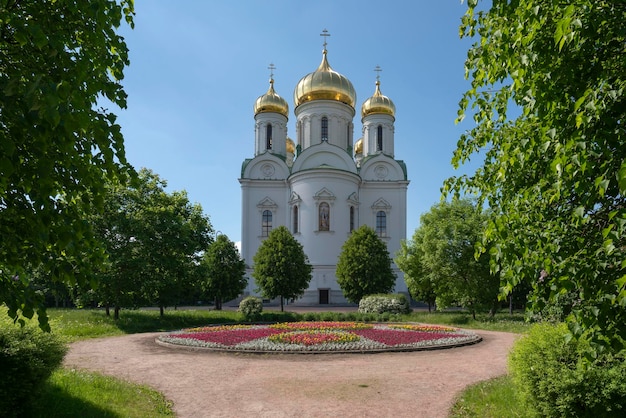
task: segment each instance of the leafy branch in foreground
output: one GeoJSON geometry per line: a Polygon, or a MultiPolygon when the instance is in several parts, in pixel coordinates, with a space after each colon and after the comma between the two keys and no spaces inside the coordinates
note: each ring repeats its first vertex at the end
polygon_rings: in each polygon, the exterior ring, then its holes
{"type": "MultiPolygon", "coordinates": [[[[514,2],[494,0],[489,10],[477,11],[477,1],[471,0],[461,26],[461,36],[478,38],[466,57],[466,72],[472,84],[460,101],[459,120],[471,109],[477,125],[461,137],[452,164],[457,167],[479,152],[484,156],[483,165],[473,175],[447,179],[443,193],[476,193],[480,204],[487,203],[494,213],[485,233],[485,245],[491,245],[492,268],[501,269],[507,293],[524,281],[532,283],[538,294],[548,294],[548,304],[567,292],[577,295],[567,320],[572,336],[590,341],[588,356],[594,357],[603,352],[617,352],[626,348],[626,141],[624,124],[626,109],[626,30],[623,23],[626,18],[626,5],[620,1],[595,1],[579,0],[563,3],[546,0],[529,0],[514,2]],[[514,105],[522,113],[512,121],[507,118],[507,112],[514,105]]],[[[534,298],[532,310],[543,308],[543,298],[534,298]]]]}

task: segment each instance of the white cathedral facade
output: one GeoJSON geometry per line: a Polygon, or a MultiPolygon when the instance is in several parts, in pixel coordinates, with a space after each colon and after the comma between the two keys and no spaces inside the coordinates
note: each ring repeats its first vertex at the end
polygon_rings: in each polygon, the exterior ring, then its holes
{"type": "MultiPolygon", "coordinates": [[[[257,99],[254,105],[255,132],[254,157],[243,161],[240,182],[242,190],[242,233],[241,252],[247,266],[248,287],[245,294],[258,294],[253,272],[253,258],[262,242],[274,227],[286,226],[303,247],[313,269],[309,287],[297,304],[307,305],[341,304],[346,302],[335,276],[336,265],[344,243],[352,231],[365,224],[371,227],[386,244],[392,260],[406,236],[406,200],[408,181],[406,167],[402,160],[395,160],[394,147],[395,104],[381,93],[378,76],[374,93],[361,105],[362,138],[353,143],[355,108],[357,101],[355,89],[349,79],[329,67],[325,42],[322,59],[318,68],[301,79],[295,88],[294,103],[296,122],[295,141],[287,136],[289,104],[275,92],[272,75],[268,91],[257,99]]],[[[396,276],[395,292],[408,293],[403,274],[394,263],[392,267],[396,276]]]]}

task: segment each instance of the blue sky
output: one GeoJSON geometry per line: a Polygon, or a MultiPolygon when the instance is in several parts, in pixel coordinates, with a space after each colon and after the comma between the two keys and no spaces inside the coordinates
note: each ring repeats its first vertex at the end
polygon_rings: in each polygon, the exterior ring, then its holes
{"type": "Polygon", "coordinates": [[[268,90],[269,63],[274,63],[275,90],[290,104],[288,135],[294,139],[293,90],[300,79],[317,68],[321,59],[323,29],[328,29],[328,57],[331,67],[351,80],[357,92],[357,114],[354,119],[355,142],[361,135],[360,106],[374,91],[376,78],[375,67],[381,65],[381,91],[396,104],[395,157],[406,162],[410,183],[408,193],[407,238],[412,236],[421,215],[440,199],[440,188],[447,177],[462,173],[452,168],[450,161],[460,135],[474,125],[470,118],[455,126],[458,102],[470,84],[464,77],[464,61],[471,42],[459,39],[459,24],[467,6],[458,0],[371,1],[367,0],[320,1],[190,0],[179,2],[168,0],[137,0],[135,29],[121,28],[129,47],[131,64],[126,70],[123,84],[129,96],[127,110],[115,110],[124,133],[127,157],[136,168],[147,167],[168,181],[168,190],[187,190],[190,201],[200,203],[215,229],[235,241],[241,240],[241,189],[238,181],[243,160],[254,155],[254,100],[268,90]]]}

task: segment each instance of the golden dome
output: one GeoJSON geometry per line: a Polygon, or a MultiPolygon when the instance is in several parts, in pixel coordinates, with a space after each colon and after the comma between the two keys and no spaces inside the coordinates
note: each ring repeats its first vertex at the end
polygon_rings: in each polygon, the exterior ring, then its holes
{"type": "Polygon", "coordinates": [[[308,74],[299,81],[294,92],[294,101],[296,107],[306,102],[317,100],[332,100],[344,103],[354,108],[356,101],[356,92],[352,84],[346,77],[335,71],[330,66],[327,59],[327,51],[324,47],[322,61],[316,71],[308,74]]]}
{"type": "Polygon", "coordinates": [[[376,89],[374,95],[367,99],[363,104],[361,110],[362,118],[372,114],[387,114],[393,116],[395,119],[395,106],[393,102],[387,97],[383,95],[380,90],[380,83],[377,79],[376,84],[376,89]]]}
{"type": "Polygon", "coordinates": [[[295,154],[295,144],[293,140],[291,138],[287,137],[286,140],[286,149],[287,153],[295,154]]]}
{"type": "Polygon", "coordinates": [[[361,139],[357,140],[354,146],[354,151],[355,155],[358,155],[363,153],[363,138],[359,138],[361,139]]]}
{"type": "Polygon", "coordinates": [[[289,109],[288,104],[285,99],[284,99],[275,92],[273,87],[274,81],[272,77],[270,80],[270,86],[267,92],[263,96],[258,97],[254,105],[254,114],[264,113],[268,112],[281,114],[286,117],[288,117],[289,109]]]}

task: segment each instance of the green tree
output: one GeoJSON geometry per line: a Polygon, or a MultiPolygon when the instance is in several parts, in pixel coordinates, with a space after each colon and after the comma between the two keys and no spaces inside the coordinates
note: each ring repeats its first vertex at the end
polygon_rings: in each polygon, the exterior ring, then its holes
{"type": "Polygon", "coordinates": [[[54,281],[72,283],[90,275],[76,274],[102,262],[104,257],[85,218],[89,214],[102,208],[106,178],[119,178],[123,180],[132,170],[126,160],[120,126],[115,123],[116,115],[97,105],[102,98],[121,108],[126,108],[126,95],[120,83],[124,68],[129,62],[126,44],[116,31],[124,19],[132,26],[133,0],[110,1],[104,0],[13,1],[7,0],[0,5],[0,237],[0,303],[7,303],[9,316],[17,320],[21,315],[31,318],[37,309],[40,327],[49,329],[42,299],[29,285],[28,266],[42,266],[54,281]]]}
{"type": "Polygon", "coordinates": [[[432,312],[432,308],[435,304],[436,300],[436,295],[434,286],[429,273],[422,262],[424,255],[422,248],[416,244],[423,241],[424,229],[417,229],[414,234],[412,241],[401,241],[401,247],[396,256],[395,261],[398,266],[404,273],[404,279],[407,285],[409,292],[414,300],[427,302],[429,311],[432,312]]]}
{"type": "Polygon", "coordinates": [[[221,310],[223,301],[231,300],[242,294],[246,287],[247,283],[245,276],[245,263],[235,245],[226,235],[218,235],[216,240],[210,245],[203,258],[204,271],[205,279],[203,285],[203,289],[205,293],[215,300],[215,310],[221,310]]]}
{"type": "MultiPolygon", "coordinates": [[[[477,125],[461,137],[453,158],[455,168],[478,153],[485,159],[474,175],[448,179],[444,191],[477,193],[480,204],[487,203],[496,212],[485,233],[486,242],[492,244],[493,267],[502,269],[509,293],[521,281],[531,281],[537,289],[546,289],[551,301],[561,294],[574,291],[578,298],[567,320],[571,334],[591,341],[591,356],[604,351],[619,351],[626,348],[626,132],[624,124],[626,113],[626,3],[617,0],[556,2],[547,0],[494,1],[488,10],[477,11],[477,0],[471,0],[460,29],[462,36],[477,38],[466,59],[466,73],[472,84],[460,102],[459,119],[471,108],[477,125]],[[511,120],[506,115],[512,105],[519,116],[511,120]]],[[[537,298],[531,309],[542,309],[541,299],[537,298]]]]}
{"type": "Polygon", "coordinates": [[[426,288],[431,287],[435,294],[438,309],[458,305],[465,307],[475,316],[476,312],[488,310],[493,316],[498,306],[499,284],[499,275],[490,273],[489,255],[482,252],[476,260],[476,247],[480,242],[489,217],[469,200],[455,200],[448,202],[441,202],[431,207],[430,211],[420,217],[420,226],[415,232],[411,243],[404,244],[401,253],[405,247],[409,250],[402,254],[405,259],[399,263],[410,268],[405,271],[407,284],[411,288],[414,283],[426,288]]]}
{"type": "Polygon", "coordinates": [[[197,282],[201,281],[200,254],[210,243],[211,227],[200,206],[189,202],[185,192],[174,192],[170,194],[165,191],[166,182],[157,175],[146,169],[142,169],[132,186],[113,184],[108,190],[104,213],[95,215],[94,224],[99,237],[106,247],[108,263],[99,275],[100,284],[96,291],[105,307],[114,306],[116,320],[121,307],[135,306],[141,302],[158,305],[162,316],[167,306],[175,306],[189,295],[197,282]]]}
{"type": "Polygon", "coordinates": [[[342,247],[342,251],[339,256],[336,271],[337,281],[341,288],[346,299],[357,304],[366,295],[389,293],[393,290],[396,278],[391,267],[392,262],[386,244],[378,237],[373,229],[364,225],[352,232],[342,247]]]}
{"type": "Polygon", "coordinates": [[[308,262],[308,258],[304,252],[302,245],[294,238],[286,227],[280,226],[271,231],[268,237],[263,241],[254,257],[254,266],[253,275],[264,297],[272,299],[280,296],[281,311],[284,311],[284,298],[290,299],[301,297],[310,284],[312,267],[308,262]]]}

